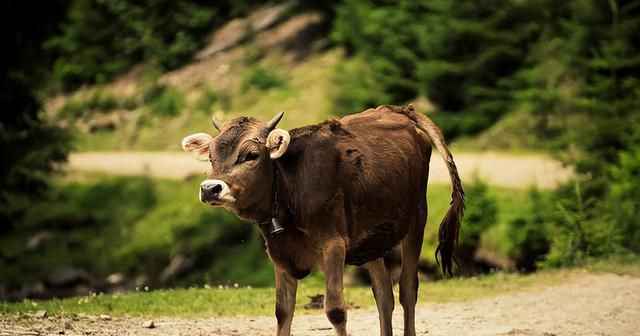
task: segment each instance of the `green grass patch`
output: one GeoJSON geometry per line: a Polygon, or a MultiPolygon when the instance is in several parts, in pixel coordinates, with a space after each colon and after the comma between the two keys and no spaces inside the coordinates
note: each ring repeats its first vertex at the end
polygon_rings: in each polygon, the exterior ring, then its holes
{"type": "Polygon", "coordinates": [[[144,95],[144,100],[148,105],[150,110],[155,116],[164,117],[174,117],[179,115],[186,106],[186,99],[183,93],[174,87],[163,85],[159,85],[152,85],[144,95]]]}
{"type": "Polygon", "coordinates": [[[242,79],[241,91],[245,92],[252,88],[264,91],[275,88],[280,88],[285,87],[285,82],[284,78],[277,73],[271,70],[261,66],[256,65],[249,68],[245,74],[242,79]]]}
{"type": "Polygon", "coordinates": [[[627,255],[622,255],[605,258],[590,260],[578,266],[591,272],[600,273],[612,273],[620,275],[628,275],[638,277],[640,277],[640,256],[631,254],[627,255]]]}
{"type": "MultiPolygon", "coordinates": [[[[205,317],[228,316],[268,316],[273,314],[275,295],[275,288],[233,288],[212,286],[214,287],[167,290],[101,295],[44,301],[26,301],[18,303],[0,303],[0,313],[4,314],[33,312],[44,309],[52,315],[81,313],[95,315],[102,314],[156,317],[205,317]]],[[[515,292],[534,287],[565,283],[580,276],[585,271],[547,271],[529,275],[498,273],[478,277],[464,278],[422,283],[419,290],[419,303],[440,303],[466,301],[486,297],[515,292]]],[[[348,303],[361,308],[372,308],[375,304],[370,287],[351,287],[345,289],[345,298],[348,303]]],[[[320,313],[318,310],[308,310],[303,308],[310,296],[324,293],[324,288],[315,284],[308,285],[304,279],[298,289],[296,314],[320,313]]],[[[396,302],[398,297],[396,285],[394,289],[396,302]]]]}
{"type": "Polygon", "coordinates": [[[213,107],[220,99],[218,94],[213,90],[209,88],[202,92],[200,96],[196,102],[194,108],[199,111],[208,116],[211,116],[213,107]]]}

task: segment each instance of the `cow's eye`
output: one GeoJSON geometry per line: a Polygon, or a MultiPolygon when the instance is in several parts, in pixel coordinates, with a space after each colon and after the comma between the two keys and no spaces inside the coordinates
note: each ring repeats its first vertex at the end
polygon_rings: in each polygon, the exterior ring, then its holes
{"type": "Polygon", "coordinates": [[[258,159],[259,157],[259,153],[257,152],[250,152],[248,153],[247,153],[243,161],[244,162],[252,161],[258,159]]]}

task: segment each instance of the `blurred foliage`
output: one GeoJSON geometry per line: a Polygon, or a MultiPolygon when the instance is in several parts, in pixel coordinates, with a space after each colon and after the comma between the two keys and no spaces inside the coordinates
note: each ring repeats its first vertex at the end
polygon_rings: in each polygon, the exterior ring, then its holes
{"type": "Polygon", "coordinates": [[[635,130],[635,139],[634,143],[629,150],[625,151],[620,154],[619,163],[611,168],[612,181],[608,207],[615,210],[613,213],[613,219],[620,230],[623,233],[622,240],[623,245],[628,247],[633,253],[640,253],[640,226],[638,216],[640,213],[640,194],[637,187],[640,186],[640,127],[635,130]]]}
{"type": "Polygon", "coordinates": [[[157,116],[164,117],[172,117],[180,115],[183,109],[186,105],[186,98],[182,92],[175,88],[167,85],[158,84],[151,87],[149,91],[145,92],[144,101],[149,107],[152,113],[157,116]]]}
{"type": "Polygon", "coordinates": [[[464,222],[464,228],[460,233],[457,257],[462,258],[461,263],[472,263],[475,251],[480,245],[480,238],[482,233],[487,231],[489,227],[497,223],[499,209],[495,198],[488,194],[489,189],[486,183],[476,180],[473,184],[467,185],[465,189],[465,195],[467,200],[466,204],[464,222]]]}
{"type": "Polygon", "coordinates": [[[129,100],[129,99],[121,101],[113,95],[100,89],[94,89],[87,98],[82,99],[78,98],[72,98],[66,99],[64,103],[58,112],[58,117],[64,119],[73,119],[85,117],[92,112],[108,112],[123,107],[129,109],[133,109],[137,106],[135,100],[129,100]]]}
{"type": "Polygon", "coordinates": [[[224,100],[220,98],[218,93],[208,87],[204,92],[203,91],[198,99],[195,103],[195,109],[209,116],[212,115],[212,110],[211,112],[212,107],[216,105],[219,101],[224,100]]]}
{"type": "Polygon", "coordinates": [[[78,182],[58,183],[45,200],[35,203],[22,225],[14,230],[13,235],[0,237],[0,279],[7,285],[40,279],[58,267],[71,266],[83,268],[95,276],[105,277],[114,272],[122,272],[129,277],[144,275],[152,286],[160,286],[159,275],[175,256],[181,255],[193,261],[187,276],[168,280],[175,285],[239,282],[244,285],[272,285],[272,269],[264,253],[263,243],[257,231],[222,209],[213,209],[198,202],[193,195],[200,181],[179,182],[158,180],[141,177],[98,177],[78,182]],[[28,248],[26,243],[31,236],[44,231],[53,233],[55,238],[45,241],[36,248],[28,248]]]}
{"type": "Polygon", "coordinates": [[[391,101],[390,97],[385,91],[380,79],[367,63],[361,58],[357,57],[353,57],[336,65],[331,81],[332,95],[332,108],[336,116],[343,116],[364,110],[365,108],[377,106],[385,103],[391,101]]]}
{"type": "MultiPolygon", "coordinates": [[[[448,137],[476,132],[489,126],[510,109],[514,102],[511,90],[514,85],[514,75],[525,63],[530,44],[540,35],[540,23],[550,14],[546,8],[551,1],[510,1],[506,0],[486,1],[422,1],[404,0],[396,2],[373,3],[365,0],[347,0],[337,7],[337,15],[334,26],[333,38],[337,43],[346,47],[349,52],[365,60],[375,75],[377,84],[386,95],[387,103],[405,102],[419,95],[426,95],[438,108],[439,113],[432,115],[448,137]]],[[[365,106],[361,106],[351,112],[361,111],[365,106]]]]}
{"type": "Polygon", "coordinates": [[[65,89],[73,89],[84,83],[104,83],[142,59],[150,60],[170,70],[184,63],[198,47],[200,35],[209,31],[216,13],[214,9],[194,1],[173,1],[167,0],[138,2],[123,0],[112,1],[94,0],[76,0],[71,3],[66,21],[62,27],[62,32],[48,41],[46,47],[58,57],[53,72],[54,79],[65,89]]]}
{"type": "Polygon", "coordinates": [[[529,211],[522,213],[517,219],[510,221],[506,234],[506,241],[508,245],[507,250],[507,256],[514,261],[516,269],[529,272],[534,271],[550,250],[551,239],[545,224],[545,215],[549,209],[548,204],[548,199],[538,190],[534,188],[529,193],[530,201],[530,207],[529,211]]]}
{"type": "Polygon", "coordinates": [[[51,1],[43,4],[37,1],[5,1],[0,4],[0,33],[5,51],[0,57],[0,156],[2,164],[0,168],[0,234],[13,229],[20,221],[33,202],[44,197],[48,188],[50,176],[56,169],[58,164],[66,160],[66,156],[70,146],[70,139],[67,133],[51,124],[44,115],[41,104],[36,95],[36,90],[42,86],[42,77],[51,61],[48,57],[42,55],[41,43],[56,32],[56,26],[66,7],[64,1],[51,1]],[[33,11],[33,7],[39,7],[39,11],[33,11]]]}
{"type": "Polygon", "coordinates": [[[34,201],[44,196],[48,187],[51,173],[55,171],[58,163],[65,161],[70,145],[69,137],[63,130],[51,125],[42,117],[40,105],[30,90],[19,83],[10,81],[0,83],[1,89],[0,105],[3,109],[0,119],[0,154],[2,161],[0,172],[0,233],[16,225],[34,201]]]}
{"type": "Polygon", "coordinates": [[[548,220],[564,234],[558,244],[554,244],[550,258],[561,263],[574,263],[588,257],[601,256],[628,251],[638,252],[637,240],[640,224],[637,218],[629,221],[629,205],[637,201],[632,194],[623,192],[626,184],[638,180],[637,159],[637,130],[640,124],[640,46],[637,33],[640,29],[640,1],[577,1],[557,5],[568,9],[568,20],[562,22],[557,38],[563,40],[559,47],[567,70],[564,75],[579,81],[575,96],[569,98],[567,103],[555,103],[552,116],[587,115],[587,119],[576,131],[576,137],[568,143],[570,149],[564,159],[575,166],[578,176],[556,193],[556,210],[548,220]]]}
{"type": "Polygon", "coordinates": [[[285,79],[277,73],[264,67],[257,65],[255,65],[250,67],[242,78],[241,91],[245,92],[252,88],[257,89],[261,91],[265,91],[274,88],[280,88],[285,86],[285,79]]]}
{"type": "Polygon", "coordinates": [[[105,83],[140,61],[151,62],[164,69],[174,69],[190,60],[193,53],[201,46],[204,36],[231,18],[246,13],[257,1],[250,0],[234,1],[225,0],[213,2],[200,0],[74,0],[70,2],[66,18],[61,27],[61,31],[46,42],[47,50],[56,57],[56,61],[53,70],[54,86],[68,91],[88,83],[105,83]]]}

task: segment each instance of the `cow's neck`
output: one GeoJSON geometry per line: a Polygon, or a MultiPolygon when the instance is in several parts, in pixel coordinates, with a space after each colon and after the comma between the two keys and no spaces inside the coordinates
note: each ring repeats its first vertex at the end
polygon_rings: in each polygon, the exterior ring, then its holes
{"type": "Polygon", "coordinates": [[[256,207],[255,211],[255,215],[252,220],[259,228],[266,240],[275,235],[282,233],[284,229],[282,226],[282,214],[280,213],[282,198],[278,194],[279,190],[281,191],[282,187],[278,177],[283,173],[279,169],[278,164],[274,161],[272,164],[272,179],[271,192],[265,201],[261,202],[260,206],[256,207]],[[279,226],[280,230],[276,230],[279,226]],[[274,225],[274,218],[276,223],[274,225]]]}

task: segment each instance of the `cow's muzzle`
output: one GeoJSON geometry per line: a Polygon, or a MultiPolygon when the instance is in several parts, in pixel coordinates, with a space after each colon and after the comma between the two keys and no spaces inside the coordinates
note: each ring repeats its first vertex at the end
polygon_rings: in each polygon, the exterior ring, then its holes
{"type": "Polygon", "coordinates": [[[223,181],[219,180],[206,180],[201,183],[199,197],[201,202],[209,204],[225,203],[229,203],[235,201],[235,198],[231,195],[229,186],[223,181]]]}

